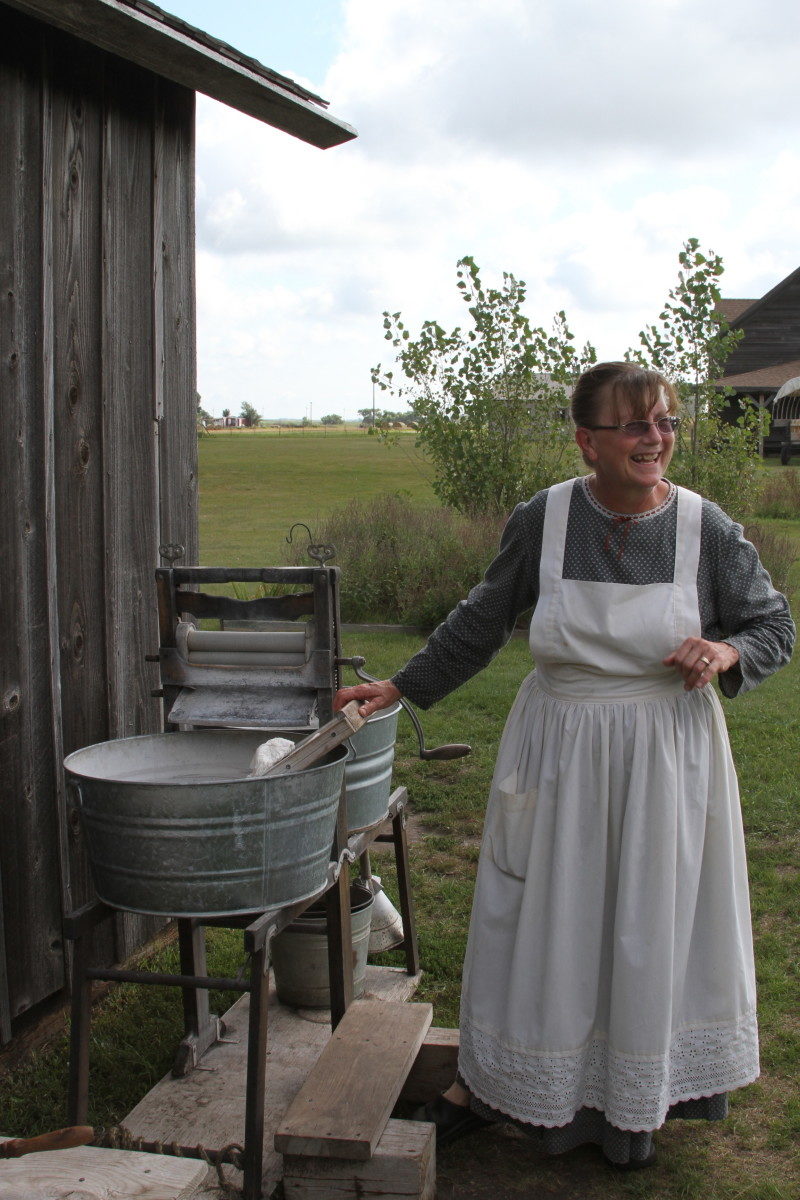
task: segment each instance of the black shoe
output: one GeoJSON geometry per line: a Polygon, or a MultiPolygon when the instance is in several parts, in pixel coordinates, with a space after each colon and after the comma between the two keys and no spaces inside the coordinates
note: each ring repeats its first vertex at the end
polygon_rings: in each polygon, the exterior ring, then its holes
{"type": "Polygon", "coordinates": [[[411,1115],[412,1120],[432,1122],[436,1128],[436,1141],[437,1147],[445,1145],[471,1132],[491,1124],[491,1122],[471,1111],[469,1107],[455,1104],[442,1095],[438,1095],[435,1099],[416,1109],[411,1115]]]}
{"type": "Polygon", "coordinates": [[[646,1169],[653,1166],[656,1161],[656,1151],[654,1146],[645,1159],[630,1159],[625,1162],[616,1162],[611,1159],[604,1153],[603,1156],[608,1166],[617,1171],[621,1171],[626,1172],[646,1169]]]}

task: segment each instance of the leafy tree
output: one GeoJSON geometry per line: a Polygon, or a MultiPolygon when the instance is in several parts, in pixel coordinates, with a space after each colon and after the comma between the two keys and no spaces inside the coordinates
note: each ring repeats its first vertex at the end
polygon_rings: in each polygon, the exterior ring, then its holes
{"type": "Polygon", "coordinates": [[[335,426],[343,424],[343,418],[338,414],[327,414],[321,418],[321,424],[325,426],[335,426]]]}
{"type": "Polygon", "coordinates": [[[230,415],[230,409],[228,408],[224,408],[221,414],[223,418],[228,418],[230,415]]]}
{"type": "Polygon", "coordinates": [[[445,504],[467,514],[508,512],[513,505],[562,476],[572,450],[572,437],[564,417],[569,388],[584,366],[596,360],[591,345],[577,352],[563,312],[557,313],[551,334],[532,326],[522,311],[527,285],[505,272],[501,289],[484,288],[475,260],[467,256],[457,263],[458,287],[467,306],[472,325],[465,331],[458,327],[448,334],[436,321],[425,321],[418,338],[413,341],[399,313],[384,313],[385,336],[396,350],[396,361],[406,381],[398,386],[391,370],[373,367],[373,381],[412,408],[419,423],[417,443],[432,461],[435,471],[434,491],[445,504]]]}
{"type": "Polygon", "coordinates": [[[211,423],[213,419],[209,413],[202,407],[201,402],[202,397],[199,392],[196,395],[197,408],[196,411],[196,429],[198,436],[203,436],[207,434],[207,426],[211,423]]]}
{"type": "Polygon", "coordinates": [[[405,424],[415,419],[415,415],[412,410],[402,411],[397,411],[368,407],[357,410],[362,419],[362,425],[369,427],[369,432],[378,431],[387,432],[395,422],[405,424]]]}
{"type": "Polygon", "coordinates": [[[757,486],[759,418],[755,406],[747,405],[737,418],[725,419],[726,397],[732,393],[717,382],[724,373],[725,362],[743,335],[741,331],[732,331],[717,306],[720,299],[719,283],[724,271],[723,259],[711,251],[701,251],[698,239],[690,237],[679,254],[678,282],[670,292],[657,325],[648,325],[638,336],[643,349],[632,355],[636,360],[656,368],[675,382],[681,401],[684,418],[670,474],[673,479],[711,498],[736,515],[744,515],[753,503],[757,486]]]}
{"type": "Polygon", "coordinates": [[[240,416],[245,420],[247,426],[253,428],[257,428],[260,424],[262,420],[261,416],[251,403],[243,402],[240,416]]]}
{"type": "Polygon", "coordinates": [[[367,428],[369,433],[388,429],[389,414],[378,408],[366,407],[357,410],[361,419],[362,426],[367,428]]]}

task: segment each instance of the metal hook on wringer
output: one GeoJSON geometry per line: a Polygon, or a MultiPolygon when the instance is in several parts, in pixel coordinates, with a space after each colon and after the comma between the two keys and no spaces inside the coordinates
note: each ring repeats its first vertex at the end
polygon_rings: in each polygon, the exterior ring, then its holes
{"type": "Polygon", "coordinates": [[[310,558],[318,562],[321,566],[325,566],[327,561],[336,556],[336,548],[333,544],[319,543],[314,543],[312,533],[306,524],[301,522],[295,522],[291,527],[288,535],[285,540],[289,545],[293,544],[292,534],[296,528],[301,528],[305,529],[309,539],[307,547],[307,552],[310,558]]]}

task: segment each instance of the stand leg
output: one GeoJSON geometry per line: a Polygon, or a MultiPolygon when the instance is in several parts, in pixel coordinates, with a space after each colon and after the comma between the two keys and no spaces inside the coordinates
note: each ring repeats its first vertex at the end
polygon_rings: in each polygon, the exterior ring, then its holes
{"type": "MultiPolygon", "coordinates": [[[[337,882],[325,893],[331,1021],[332,1030],[336,1028],[353,999],[353,982],[354,966],[352,944],[352,927],[350,901],[350,875],[347,863],[342,861],[337,882]]],[[[332,859],[336,860],[348,843],[346,787],[343,780],[332,852],[332,859]]]]}
{"type": "Polygon", "coordinates": [[[406,958],[406,969],[408,974],[415,975],[419,970],[419,957],[413,897],[411,886],[405,811],[401,810],[392,820],[392,829],[397,875],[400,906],[404,935],[403,947],[406,958]]]}
{"type": "Polygon", "coordinates": [[[89,964],[91,945],[91,933],[85,932],[77,936],[74,941],[72,969],[70,1045],[67,1107],[69,1123],[75,1125],[86,1124],[88,1110],[89,1054],[90,1010],[92,981],[85,976],[89,964]]]}
{"type": "MultiPolygon", "coordinates": [[[[185,1076],[196,1066],[207,1049],[217,1041],[220,1035],[220,1020],[210,1012],[208,992],[204,989],[187,987],[182,989],[182,995],[185,1035],[178,1047],[172,1069],[173,1078],[185,1076]]],[[[203,925],[191,918],[179,918],[177,922],[181,973],[186,975],[203,976],[207,974],[205,931],[203,925]]]]}
{"type": "Polygon", "coordinates": [[[328,890],[325,897],[327,922],[329,979],[332,1030],[336,1028],[353,999],[353,966],[352,929],[350,903],[350,882],[348,870],[343,866],[336,884],[328,890]]]}
{"type": "Polygon", "coordinates": [[[267,1038],[268,1008],[268,945],[251,953],[251,970],[246,1089],[245,1136],[243,1190],[243,1200],[261,1200],[262,1187],[267,1038]]]}

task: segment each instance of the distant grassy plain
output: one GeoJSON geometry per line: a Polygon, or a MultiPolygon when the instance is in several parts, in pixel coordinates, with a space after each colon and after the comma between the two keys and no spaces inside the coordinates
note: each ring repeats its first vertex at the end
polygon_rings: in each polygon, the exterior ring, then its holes
{"type": "Polygon", "coordinates": [[[203,565],[255,566],[282,565],[288,561],[285,540],[293,523],[305,522],[314,534],[319,517],[352,499],[366,499],[383,492],[402,492],[423,503],[435,503],[431,469],[416,449],[413,433],[402,433],[396,444],[388,447],[362,429],[349,426],[299,430],[275,429],[215,431],[199,439],[200,533],[201,561],[203,565]]]}

